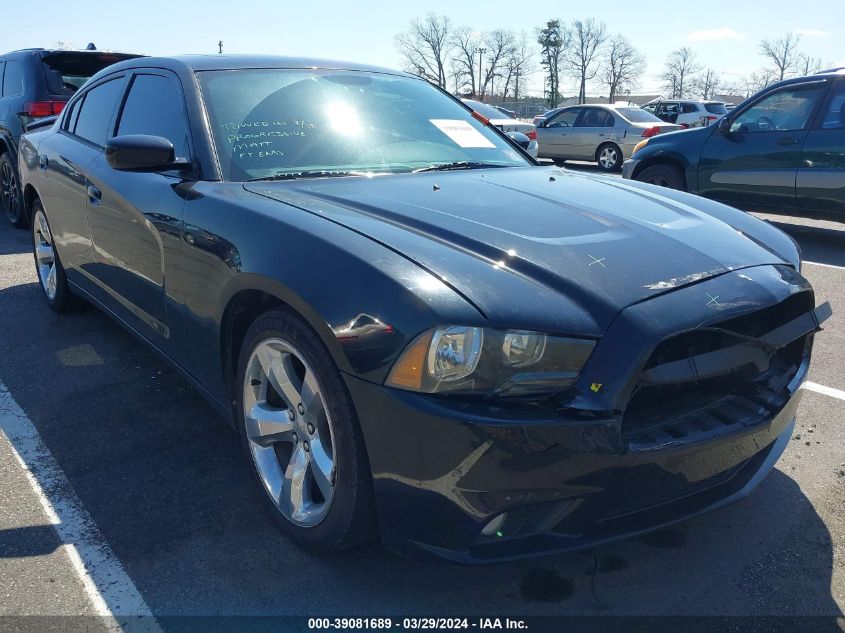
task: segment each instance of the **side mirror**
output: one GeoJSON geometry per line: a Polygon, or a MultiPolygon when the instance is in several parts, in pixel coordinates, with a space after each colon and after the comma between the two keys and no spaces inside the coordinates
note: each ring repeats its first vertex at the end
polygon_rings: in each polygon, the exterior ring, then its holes
{"type": "Polygon", "coordinates": [[[731,126],[732,122],[731,119],[724,115],[718,122],[718,130],[721,134],[725,135],[729,135],[731,132],[731,126]]]}
{"type": "Polygon", "coordinates": [[[106,149],[106,157],[110,166],[116,170],[129,171],[155,171],[184,168],[188,163],[184,161],[177,161],[173,144],[165,138],[156,136],[144,135],[127,135],[112,138],[108,141],[106,149]]]}

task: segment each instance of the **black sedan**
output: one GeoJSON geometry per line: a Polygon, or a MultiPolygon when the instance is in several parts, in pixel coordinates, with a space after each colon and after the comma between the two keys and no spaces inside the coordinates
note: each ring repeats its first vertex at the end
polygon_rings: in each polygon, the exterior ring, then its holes
{"type": "Polygon", "coordinates": [[[828,311],[814,307],[814,292],[800,273],[800,251],[786,234],[732,209],[679,192],[538,166],[486,119],[423,80],[387,70],[307,59],[208,56],[140,59],[114,65],[96,76],[75,95],[51,128],[27,134],[20,149],[25,200],[32,217],[35,261],[45,300],[58,313],[72,308],[80,297],[95,304],[175,365],[235,428],[270,511],[290,538],[317,551],[338,550],[377,535],[395,549],[468,561],[487,561],[572,549],[656,528],[742,498],[769,472],[789,439],[815,333],[828,311]]]}

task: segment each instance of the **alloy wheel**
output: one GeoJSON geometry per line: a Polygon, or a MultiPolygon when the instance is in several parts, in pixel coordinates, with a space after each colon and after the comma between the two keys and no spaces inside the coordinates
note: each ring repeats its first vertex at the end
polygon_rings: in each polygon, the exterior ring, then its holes
{"type": "Polygon", "coordinates": [[[51,302],[56,299],[57,289],[57,275],[55,251],[52,238],[46,217],[42,210],[38,210],[33,221],[33,227],[36,265],[39,279],[46,295],[51,302]]]}
{"type": "Polygon", "coordinates": [[[287,342],[273,337],[259,343],[253,351],[247,364],[243,388],[243,408],[249,449],[263,485],[280,512],[291,522],[302,527],[314,527],[327,515],[334,495],[336,472],[332,423],[317,376],[302,355],[287,342]]]}
{"type": "Polygon", "coordinates": [[[20,214],[18,184],[9,162],[3,161],[0,170],[0,195],[2,199],[3,206],[9,220],[14,223],[18,222],[20,214]]]}
{"type": "Polygon", "coordinates": [[[618,159],[617,151],[613,146],[608,146],[603,148],[599,155],[599,163],[602,168],[606,170],[612,169],[616,166],[618,159]]]}

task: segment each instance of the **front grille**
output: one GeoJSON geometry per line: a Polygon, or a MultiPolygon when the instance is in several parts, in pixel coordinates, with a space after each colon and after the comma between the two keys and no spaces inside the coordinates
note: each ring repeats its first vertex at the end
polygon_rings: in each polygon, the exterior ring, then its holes
{"type": "Polygon", "coordinates": [[[730,334],[759,338],[813,309],[813,297],[811,291],[802,291],[775,305],[701,329],[685,332],[666,339],[657,346],[643,369],[639,383],[624,413],[622,425],[623,436],[630,448],[645,448],[677,441],[694,441],[699,437],[711,437],[760,423],[770,418],[786,404],[790,395],[786,388],[798,372],[808,348],[810,334],[806,334],[776,350],[747,346],[748,362],[741,360],[722,369],[716,368],[699,379],[690,379],[673,384],[666,382],[655,384],[645,379],[670,364],[683,367],[686,360],[744,344],[744,340],[730,334]]]}

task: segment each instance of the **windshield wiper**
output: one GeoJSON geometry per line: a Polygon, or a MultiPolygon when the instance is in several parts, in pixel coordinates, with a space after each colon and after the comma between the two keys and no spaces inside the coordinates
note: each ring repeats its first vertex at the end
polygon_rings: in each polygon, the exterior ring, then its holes
{"type": "Polygon", "coordinates": [[[433,165],[413,170],[413,173],[436,171],[442,171],[466,169],[491,168],[503,168],[509,166],[500,164],[469,161],[457,161],[455,162],[437,165],[433,165]]]}
{"type": "Polygon", "coordinates": [[[381,175],[387,172],[370,172],[350,170],[310,170],[312,171],[289,172],[282,172],[262,177],[248,179],[247,182],[265,181],[288,180],[328,177],[361,176],[381,175]]]}

